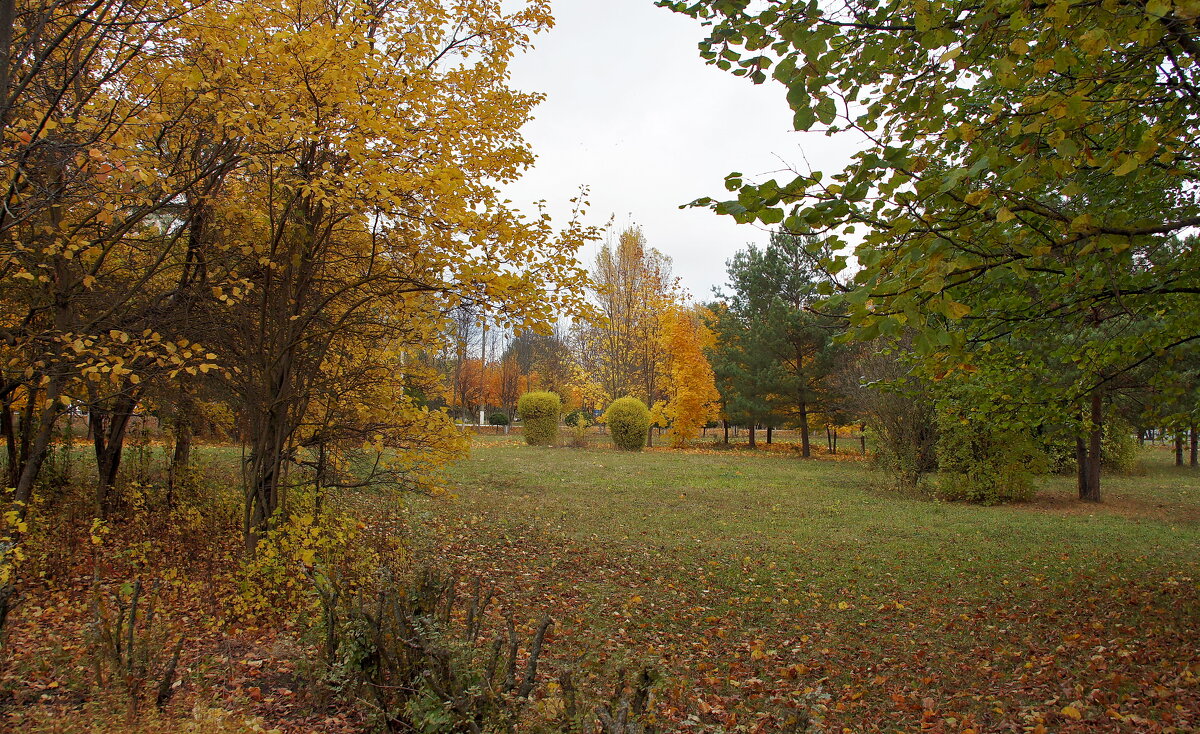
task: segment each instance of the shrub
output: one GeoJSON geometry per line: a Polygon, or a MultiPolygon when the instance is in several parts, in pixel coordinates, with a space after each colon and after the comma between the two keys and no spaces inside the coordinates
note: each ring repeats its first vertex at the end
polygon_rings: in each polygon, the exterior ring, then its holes
{"type": "Polygon", "coordinates": [[[1006,429],[984,419],[964,417],[950,410],[938,416],[937,458],[940,471],[936,485],[937,495],[945,499],[962,500],[990,505],[1031,499],[1035,490],[1032,477],[1046,466],[1046,461],[1029,434],[1019,429],[1006,429]]]}
{"type": "Polygon", "coordinates": [[[873,387],[874,398],[870,415],[871,427],[876,439],[874,461],[886,474],[895,488],[908,491],[918,488],[922,483],[922,479],[938,469],[936,446],[938,437],[933,401],[925,386],[914,380],[908,384],[892,385],[877,384],[873,387]]]}
{"type": "Polygon", "coordinates": [[[638,399],[631,397],[623,397],[610,404],[604,415],[604,421],[609,426],[614,444],[619,448],[632,451],[639,451],[644,447],[650,423],[650,414],[646,405],[638,399]]]}
{"type": "Polygon", "coordinates": [[[489,424],[493,426],[508,426],[510,422],[508,417],[505,413],[499,412],[489,415],[489,424]]]}
{"type": "Polygon", "coordinates": [[[495,598],[495,589],[477,579],[463,595],[455,579],[429,569],[419,570],[410,580],[396,579],[386,566],[374,575],[374,583],[360,588],[336,576],[324,576],[318,569],[308,575],[321,602],[326,682],[357,697],[369,696],[376,719],[373,730],[454,734],[462,732],[605,732],[609,734],[647,734],[654,673],[646,669],[627,685],[624,669],[618,675],[612,696],[604,702],[577,690],[570,669],[559,671],[557,690],[538,671],[553,620],[545,614],[531,635],[521,635],[511,610],[502,621],[488,609],[495,598]],[[556,699],[558,706],[545,705],[556,699]]]}
{"type": "Polygon", "coordinates": [[[162,615],[155,617],[155,605],[158,586],[157,581],[147,590],[140,580],[122,584],[110,593],[103,588],[98,578],[93,581],[92,598],[93,619],[88,635],[91,645],[92,665],[97,685],[101,690],[119,689],[126,695],[129,717],[135,717],[140,707],[152,697],[156,706],[161,710],[175,691],[174,681],[185,637],[167,628],[162,622],[162,615]]]}
{"type": "Polygon", "coordinates": [[[521,396],[518,402],[518,409],[523,425],[523,432],[527,444],[533,446],[553,446],[557,441],[558,422],[561,409],[561,399],[556,393],[543,391],[527,393],[521,396]]]}
{"type": "MultiPolygon", "coordinates": [[[[1139,447],[1132,426],[1119,416],[1107,415],[1102,430],[1101,455],[1102,471],[1117,475],[1131,475],[1145,473],[1145,468],[1138,458],[1139,447]]],[[[1076,441],[1074,436],[1065,431],[1056,431],[1043,438],[1043,448],[1049,459],[1049,470],[1060,474],[1072,474],[1077,470],[1076,441]]]]}
{"type": "Polygon", "coordinates": [[[1145,474],[1145,468],[1138,458],[1139,447],[1133,426],[1123,419],[1116,417],[1109,417],[1102,429],[1101,464],[1103,470],[1119,475],[1145,474]]]}
{"type": "Polygon", "coordinates": [[[587,448],[588,443],[587,438],[587,434],[588,422],[585,416],[577,411],[573,411],[573,413],[568,415],[566,422],[570,435],[570,445],[574,448],[587,448]]]}
{"type": "Polygon", "coordinates": [[[589,426],[595,423],[592,412],[581,408],[577,408],[564,415],[564,424],[572,427],[577,425],[581,418],[584,426],[589,426]]]}
{"type": "Polygon", "coordinates": [[[871,429],[873,461],[884,473],[890,486],[903,491],[911,491],[921,486],[929,474],[937,470],[937,422],[935,416],[935,386],[931,381],[914,376],[905,355],[911,351],[911,334],[906,333],[900,339],[878,339],[855,364],[855,368],[838,377],[842,382],[840,389],[846,392],[846,409],[861,416],[871,429]]]}

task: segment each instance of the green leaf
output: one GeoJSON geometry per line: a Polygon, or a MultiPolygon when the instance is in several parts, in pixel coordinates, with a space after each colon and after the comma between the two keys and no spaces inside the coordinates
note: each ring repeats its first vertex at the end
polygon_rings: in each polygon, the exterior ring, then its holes
{"type": "Polygon", "coordinates": [[[794,129],[798,131],[808,131],[817,120],[816,114],[810,108],[806,107],[796,111],[793,120],[794,129]]]}
{"type": "Polygon", "coordinates": [[[962,53],[962,46],[958,46],[943,53],[939,59],[939,63],[943,63],[954,60],[962,53]]]}
{"type": "Polygon", "coordinates": [[[760,211],[758,214],[758,218],[766,225],[773,225],[782,222],[784,218],[784,213],[782,209],[778,208],[771,208],[760,211]]]}
{"type": "Polygon", "coordinates": [[[818,119],[824,124],[828,125],[836,120],[837,114],[837,109],[836,104],[833,98],[826,96],[821,99],[817,106],[816,111],[818,119]]]}

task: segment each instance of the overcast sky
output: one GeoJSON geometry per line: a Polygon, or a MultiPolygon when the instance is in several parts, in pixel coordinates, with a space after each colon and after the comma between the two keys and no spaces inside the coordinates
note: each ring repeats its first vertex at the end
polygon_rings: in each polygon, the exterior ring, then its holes
{"type": "MultiPolygon", "coordinates": [[[[513,64],[513,86],[548,95],[524,131],[539,161],[508,193],[517,205],[546,198],[557,221],[569,215],[568,201],[582,184],[590,187],[589,223],[603,225],[613,216],[618,230],[631,222],[641,225],[649,243],[673,258],[675,271],[695,299],[709,299],[713,286],[724,282],[725,261],[748,242],[765,243],[767,232],[706,210],[677,208],[703,195],[722,196],[724,176],[736,170],[756,179],[780,170],[780,181],[790,180],[787,166],[832,171],[846,157],[846,144],[819,135],[793,133],[784,88],[773,81],[759,86],[705,64],[696,49],[705,32],[697,21],[654,6],[653,0],[555,0],[556,28],[536,38],[536,48],[513,64]]],[[[594,248],[583,255],[590,266],[594,248]]]]}

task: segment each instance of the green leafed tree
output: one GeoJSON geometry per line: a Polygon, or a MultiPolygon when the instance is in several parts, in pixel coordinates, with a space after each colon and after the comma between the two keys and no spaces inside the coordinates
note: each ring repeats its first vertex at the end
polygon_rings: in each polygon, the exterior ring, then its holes
{"type": "Polygon", "coordinates": [[[759,344],[759,335],[745,315],[729,307],[728,303],[718,303],[711,306],[708,326],[713,333],[715,342],[707,355],[714,372],[716,386],[721,397],[722,413],[725,420],[750,427],[749,440],[752,447],[756,445],[754,427],[773,420],[772,408],[767,399],[770,379],[771,363],[769,355],[759,344]]]}
{"type": "Polygon", "coordinates": [[[992,390],[1044,407],[1043,419],[1066,417],[1079,440],[1080,497],[1099,500],[1099,418],[1114,386],[1147,363],[1200,338],[1200,253],[1180,240],[1200,219],[1196,190],[1200,110],[1196,2],[1051,2],[1033,5],[993,0],[968,5],[926,0],[858,0],[830,3],[706,1],[662,4],[705,21],[712,29],[700,50],[712,63],[760,83],[772,79],[785,87],[797,130],[855,134],[866,143],[845,168],[828,176],[813,170],[786,181],[750,181],[734,173],[725,182],[736,199],[699,201],[743,222],[781,223],[788,231],[820,233],[841,256],[825,257],[830,270],[844,270],[852,257],[858,268],[834,299],[844,307],[860,337],[893,336],[912,328],[921,369],[935,379],[974,366],[996,375],[992,390]]]}
{"type": "Polygon", "coordinates": [[[813,266],[805,247],[818,247],[809,238],[776,231],[764,249],[752,246],[736,254],[728,263],[727,311],[718,318],[718,343],[714,350],[727,389],[726,406],[737,406],[743,403],[748,416],[768,422],[771,416],[799,427],[803,457],[810,456],[809,419],[814,411],[827,408],[825,379],[829,375],[834,357],[832,338],[840,324],[836,319],[811,311],[822,277],[813,266]],[[767,415],[756,415],[763,409],[767,415]]]}

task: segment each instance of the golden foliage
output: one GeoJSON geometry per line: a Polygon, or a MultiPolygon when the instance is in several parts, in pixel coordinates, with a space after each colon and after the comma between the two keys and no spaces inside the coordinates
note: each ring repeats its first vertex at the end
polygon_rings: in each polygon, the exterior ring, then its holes
{"type": "Polygon", "coordinates": [[[704,352],[705,344],[712,344],[712,335],[696,313],[676,304],[667,309],[663,315],[662,340],[668,363],[667,400],[662,406],[661,413],[670,426],[668,434],[674,447],[681,447],[698,436],[704,425],[718,415],[719,397],[713,371],[704,352]]]}

